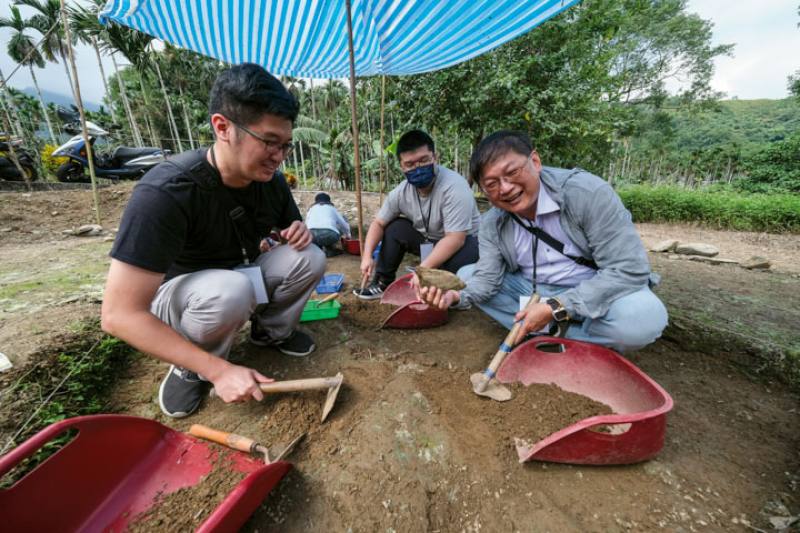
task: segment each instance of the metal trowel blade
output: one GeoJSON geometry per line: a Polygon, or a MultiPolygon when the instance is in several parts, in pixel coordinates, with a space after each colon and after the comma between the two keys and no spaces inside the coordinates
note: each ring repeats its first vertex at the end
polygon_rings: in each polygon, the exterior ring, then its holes
{"type": "Polygon", "coordinates": [[[483,373],[473,373],[470,377],[473,387],[473,392],[479,395],[488,397],[496,401],[507,401],[512,398],[512,394],[510,390],[494,378],[491,379],[483,391],[479,391],[478,384],[481,382],[484,375],[483,373]]]}
{"type": "Polygon", "coordinates": [[[291,441],[289,444],[284,447],[277,446],[272,449],[269,455],[270,459],[269,463],[273,463],[283,459],[291,453],[299,442],[304,438],[306,434],[302,433],[291,441]],[[278,450],[282,450],[279,453],[278,450]]]}

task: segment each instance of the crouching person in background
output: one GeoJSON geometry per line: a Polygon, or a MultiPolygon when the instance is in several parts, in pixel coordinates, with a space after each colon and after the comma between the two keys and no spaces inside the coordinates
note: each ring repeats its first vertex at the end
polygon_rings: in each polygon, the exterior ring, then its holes
{"type": "Polygon", "coordinates": [[[362,280],[372,280],[368,286],[354,290],[357,297],[366,300],[379,299],[385,289],[394,279],[405,254],[409,252],[420,257],[420,266],[448,270],[454,273],[463,266],[478,261],[478,241],[476,236],[479,225],[479,213],[470,187],[465,179],[456,172],[438,164],[433,141],[429,135],[419,130],[413,130],[401,135],[397,145],[397,155],[400,167],[406,179],[390,192],[375,219],[370,226],[365,240],[361,266],[362,280]],[[381,240],[382,244],[373,269],[372,255],[381,240]]]}
{"type": "Polygon", "coordinates": [[[315,196],[315,202],[309,209],[306,216],[306,224],[312,234],[314,244],[324,251],[326,257],[332,257],[342,253],[341,248],[335,247],[342,237],[350,238],[351,234],[349,224],[333,205],[330,196],[325,193],[320,193],[315,196]]]}

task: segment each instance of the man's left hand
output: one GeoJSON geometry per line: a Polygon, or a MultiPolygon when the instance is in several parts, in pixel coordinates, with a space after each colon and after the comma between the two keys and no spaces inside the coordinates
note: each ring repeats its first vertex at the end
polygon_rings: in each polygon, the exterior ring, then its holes
{"type": "Polygon", "coordinates": [[[280,232],[280,236],[291,246],[296,250],[302,250],[308,246],[312,241],[312,235],[304,223],[300,221],[294,221],[288,228],[284,229],[280,232]]]}
{"type": "Polygon", "coordinates": [[[517,312],[515,316],[515,321],[523,320],[521,331],[518,338],[522,339],[527,333],[539,331],[554,319],[551,308],[547,303],[539,303],[528,307],[527,309],[517,312]]]}

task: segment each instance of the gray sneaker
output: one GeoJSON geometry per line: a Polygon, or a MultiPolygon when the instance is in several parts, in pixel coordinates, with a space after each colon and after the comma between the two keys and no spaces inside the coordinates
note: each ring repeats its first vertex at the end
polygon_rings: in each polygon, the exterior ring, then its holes
{"type": "Polygon", "coordinates": [[[171,365],[167,374],[161,383],[159,390],[159,405],[164,414],[173,418],[184,418],[197,411],[210,383],[189,370],[171,365]]]}

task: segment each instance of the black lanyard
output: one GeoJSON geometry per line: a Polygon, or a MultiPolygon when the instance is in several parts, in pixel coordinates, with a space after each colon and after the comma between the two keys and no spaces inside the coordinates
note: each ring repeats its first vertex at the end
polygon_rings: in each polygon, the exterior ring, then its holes
{"type": "Polygon", "coordinates": [[[539,229],[531,223],[530,225],[526,225],[519,218],[512,214],[513,219],[532,236],[532,261],[533,265],[532,280],[532,295],[536,293],[537,285],[537,255],[539,240],[539,235],[533,230],[539,229]]]}
{"type": "Polygon", "coordinates": [[[433,199],[432,198],[433,189],[433,185],[435,185],[436,178],[434,177],[432,184],[431,190],[428,195],[429,206],[428,207],[428,214],[426,218],[422,211],[421,201],[419,191],[415,186],[415,191],[419,209],[425,230],[425,237],[426,241],[429,240],[429,230],[428,230],[430,218],[432,210],[433,199]]]}
{"type": "Polygon", "coordinates": [[[564,252],[565,245],[554,237],[539,227],[531,225],[532,226],[525,225],[515,214],[511,213],[510,214],[514,221],[535,237],[543,241],[559,253],[578,264],[599,271],[599,267],[594,260],[579,256],[573,256],[564,252]]]}
{"type": "MultiPolygon", "coordinates": [[[[233,224],[234,231],[239,242],[244,265],[249,265],[250,262],[245,243],[246,242],[243,235],[242,225],[246,222],[245,217],[246,213],[245,209],[238,204],[229,189],[220,181],[221,187],[225,190],[227,199],[234,207],[228,212],[233,224]]],[[[212,145],[209,149],[213,168],[219,173],[214,150],[212,145]]]]}

